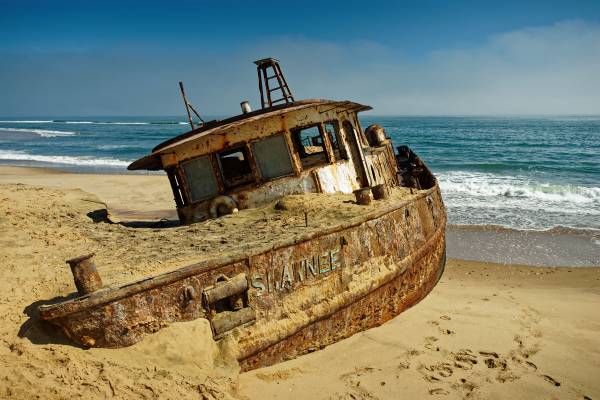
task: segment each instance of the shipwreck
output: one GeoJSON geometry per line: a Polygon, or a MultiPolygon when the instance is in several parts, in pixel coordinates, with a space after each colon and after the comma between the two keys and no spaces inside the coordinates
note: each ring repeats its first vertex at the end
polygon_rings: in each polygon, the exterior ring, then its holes
{"type": "Polygon", "coordinates": [[[199,318],[209,319],[215,341],[228,336],[237,343],[237,357],[244,371],[296,357],[385,322],[423,299],[434,287],[444,271],[446,214],[437,180],[423,162],[408,146],[395,147],[378,124],[362,129],[357,113],[372,108],[351,101],[295,100],[276,59],[256,60],[261,107],[253,112],[247,102],[241,102],[242,114],[225,120],[204,122],[181,88],[192,130],[157,145],[150,154],[130,164],[129,170],[164,170],[169,180],[181,224],[205,224],[217,218],[234,218],[249,209],[267,206],[282,207],[279,200],[291,196],[313,193],[331,208],[346,206],[360,210],[354,218],[323,226],[306,222],[305,232],[281,237],[274,235],[268,244],[224,257],[217,256],[136,281],[105,287],[90,255],[69,260],[79,295],[64,302],[39,307],[40,317],[60,327],[70,339],[84,346],[117,348],[131,345],[169,324],[199,318]],[[355,195],[342,202],[333,193],[355,195]]]}

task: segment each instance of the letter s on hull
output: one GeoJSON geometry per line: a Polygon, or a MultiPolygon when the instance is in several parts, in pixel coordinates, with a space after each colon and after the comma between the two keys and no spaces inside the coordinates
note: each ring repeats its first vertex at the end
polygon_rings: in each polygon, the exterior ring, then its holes
{"type": "Polygon", "coordinates": [[[257,291],[256,295],[259,296],[266,290],[266,285],[262,282],[263,280],[262,276],[259,274],[254,274],[252,277],[251,282],[251,286],[256,289],[257,289],[257,291]]]}

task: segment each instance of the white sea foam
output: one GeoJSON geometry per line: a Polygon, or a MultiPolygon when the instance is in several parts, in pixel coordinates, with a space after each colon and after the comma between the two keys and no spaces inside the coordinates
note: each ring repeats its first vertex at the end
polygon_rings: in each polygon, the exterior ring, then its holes
{"type": "Polygon", "coordinates": [[[103,150],[112,150],[130,148],[134,146],[131,144],[105,144],[103,145],[98,145],[97,148],[103,150]]]}
{"type": "Polygon", "coordinates": [[[521,176],[499,175],[486,173],[459,171],[437,173],[445,204],[448,208],[449,222],[463,224],[500,225],[520,229],[545,229],[558,225],[562,225],[580,228],[589,228],[600,229],[600,187],[589,187],[536,181],[532,177],[521,176]]]}
{"type": "Polygon", "coordinates": [[[151,123],[147,122],[113,122],[93,121],[52,121],[56,123],[75,124],[86,124],[107,125],[148,125],[151,123]]]}
{"type": "Polygon", "coordinates": [[[108,158],[96,158],[84,156],[58,156],[36,155],[20,151],[10,151],[0,150],[0,159],[15,161],[31,161],[45,163],[68,165],[91,166],[118,167],[124,167],[129,165],[130,161],[108,158]]]}
{"type": "Polygon", "coordinates": [[[7,131],[16,132],[31,133],[36,134],[43,137],[47,137],[68,136],[77,135],[78,132],[49,130],[37,129],[12,128],[6,128],[0,127],[0,131],[7,131]]]}
{"type": "Polygon", "coordinates": [[[600,204],[600,187],[591,187],[553,184],[545,182],[536,182],[524,177],[495,175],[491,174],[457,171],[448,173],[443,173],[438,176],[442,190],[449,195],[456,194],[463,194],[469,197],[475,197],[496,198],[503,201],[511,199],[533,200],[544,202],[566,202],[580,204],[600,204]]]}
{"type": "Polygon", "coordinates": [[[105,124],[124,125],[149,125],[152,123],[146,122],[105,122],[107,123],[102,122],[99,124],[105,124]]]}
{"type": "Polygon", "coordinates": [[[46,123],[51,123],[54,121],[50,120],[0,120],[0,123],[25,123],[29,124],[46,123]]]}
{"type": "Polygon", "coordinates": [[[159,125],[163,124],[167,125],[171,124],[176,125],[187,125],[189,122],[172,121],[174,122],[151,122],[129,121],[103,121],[71,120],[0,120],[0,124],[4,123],[21,124],[64,124],[87,125],[150,125],[155,124],[159,125]]]}

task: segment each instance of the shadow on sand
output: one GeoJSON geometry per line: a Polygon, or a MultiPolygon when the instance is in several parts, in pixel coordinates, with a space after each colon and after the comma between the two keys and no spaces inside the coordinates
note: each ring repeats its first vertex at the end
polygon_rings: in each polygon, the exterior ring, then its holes
{"type": "Polygon", "coordinates": [[[78,293],[73,293],[67,296],[61,296],[48,300],[42,300],[34,302],[26,307],[22,312],[30,318],[21,325],[18,334],[19,337],[28,339],[31,343],[39,345],[56,344],[67,345],[84,349],[88,349],[72,341],[64,334],[60,328],[40,318],[38,310],[38,307],[42,305],[51,305],[72,299],[76,297],[78,293]]]}
{"type": "Polygon", "coordinates": [[[152,228],[156,229],[161,228],[172,228],[182,226],[179,220],[165,218],[149,220],[115,220],[110,218],[106,209],[100,209],[87,213],[87,215],[94,223],[103,223],[118,224],[130,228],[152,228]]]}

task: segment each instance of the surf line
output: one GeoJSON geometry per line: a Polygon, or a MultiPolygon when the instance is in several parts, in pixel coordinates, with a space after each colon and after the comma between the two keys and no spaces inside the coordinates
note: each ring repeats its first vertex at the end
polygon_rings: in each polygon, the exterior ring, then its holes
{"type": "Polygon", "coordinates": [[[251,285],[255,290],[255,295],[260,296],[264,294],[291,289],[295,283],[302,284],[305,280],[314,279],[318,276],[327,274],[341,267],[342,266],[340,246],[323,253],[309,256],[309,257],[283,264],[283,266],[275,266],[271,265],[265,272],[259,271],[254,273],[251,277],[251,285]]]}

